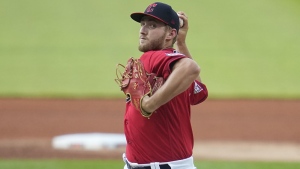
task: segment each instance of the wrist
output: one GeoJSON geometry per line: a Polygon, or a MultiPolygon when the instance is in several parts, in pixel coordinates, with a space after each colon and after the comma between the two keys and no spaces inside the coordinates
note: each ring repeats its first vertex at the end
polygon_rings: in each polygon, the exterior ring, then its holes
{"type": "Polygon", "coordinates": [[[149,118],[151,116],[154,111],[151,111],[147,109],[148,107],[147,101],[150,99],[148,95],[145,95],[141,98],[140,103],[140,111],[143,117],[145,117],[149,118]]]}
{"type": "Polygon", "coordinates": [[[176,41],[176,45],[179,47],[181,47],[186,46],[186,42],[184,41],[176,41]]]}

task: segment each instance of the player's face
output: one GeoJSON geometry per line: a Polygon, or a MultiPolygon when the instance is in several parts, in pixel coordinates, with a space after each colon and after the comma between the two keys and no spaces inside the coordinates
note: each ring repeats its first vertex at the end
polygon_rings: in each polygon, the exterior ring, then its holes
{"type": "Polygon", "coordinates": [[[151,18],[151,17],[146,16],[142,19],[141,23],[139,45],[139,50],[142,52],[146,52],[152,50],[159,50],[163,49],[165,45],[166,33],[166,24],[157,20],[151,18]]]}

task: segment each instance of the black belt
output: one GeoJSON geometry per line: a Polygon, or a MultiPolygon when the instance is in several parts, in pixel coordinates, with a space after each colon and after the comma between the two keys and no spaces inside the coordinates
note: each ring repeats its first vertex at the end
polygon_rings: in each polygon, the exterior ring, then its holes
{"type": "MultiPolygon", "coordinates": [[[[134,167],[130,166],[130,165],[127,161],[126,159],[127,168],[130,169],[151,169],[151,167],[150,166],[140,167],[134,167]]],[[[171,167],[167,164],[161,164],[163,165],[159,165],[160,169],[171,169],[171,167]]]]}

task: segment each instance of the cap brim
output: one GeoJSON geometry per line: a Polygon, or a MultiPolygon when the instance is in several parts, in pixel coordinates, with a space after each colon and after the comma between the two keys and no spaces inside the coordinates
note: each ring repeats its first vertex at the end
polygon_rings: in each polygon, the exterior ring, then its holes
{"type": "Polygon", "coordinates": [[[138,13],[133,13],[130,15],[133,20],[137,22],[141,22],[142,18],[145,16],[149,16],[154,18],[166,24],[169,24],[167,23],[161,19],[153,15],[149,14],[142,13],[140,12],[136,12],[138,13]]]}

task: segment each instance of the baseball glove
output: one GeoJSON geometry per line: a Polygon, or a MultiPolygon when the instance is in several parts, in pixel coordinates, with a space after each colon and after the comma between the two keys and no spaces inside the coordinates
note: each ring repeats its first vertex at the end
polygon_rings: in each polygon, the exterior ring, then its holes
{"type": "Polygon", "coordinates": [[[144,97],[148,95],[149,96],[151,96],[163,85],[164,81],[162,77],[157,77],[156,74],[152,73],[148,73],[144,68],[143,63],[139,60],[141,59],[134,59],[132,56],[128,61],[126,66],[125,66],[121,64],[117,64],[117,66],[116,73],[117,77],[115,80],[121,89],[134,106],[135,108],[141,112],[142,116],[149,118],[152,114],[154,112],[148,112],[144,111],[141,104],[144,97]],[[123,74],[120,70],[121,66],[124,70],[123,74]]]}

